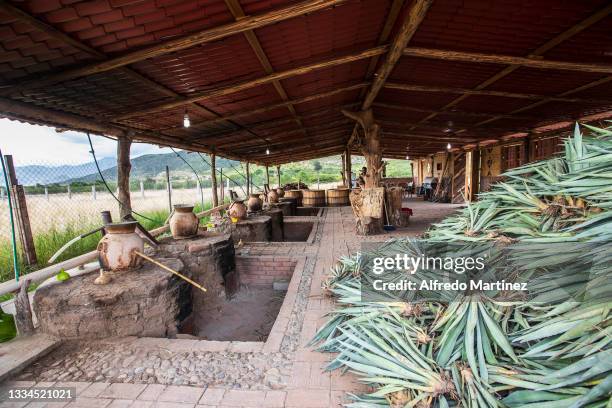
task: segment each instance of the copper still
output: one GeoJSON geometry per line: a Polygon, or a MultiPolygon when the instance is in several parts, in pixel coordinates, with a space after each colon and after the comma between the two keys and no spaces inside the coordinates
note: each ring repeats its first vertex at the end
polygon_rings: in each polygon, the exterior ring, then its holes
{"type": "Polygon", "coordinates": [[[127,221],[129,222],[112,223],[104,226],[106,234],[99,242],[97,247],[100,264],[104,270],[124,270],[140,266],[142,259],[135,252],[144,252],[144,241],[142,237],[136,233],[137,221],[127,221]]]}
{"type": "Polygon", "coordinates": [[[279,197],[276,191],[277,190],[272,189],[268,192],[267,196],[269,204],[270,203],[277,203],[279,197]]]}
{"type": "Polygon", "coordinates": [[[285,193],[284,189],[283,189],[279,187],[279,188],[276,189],[276,192],[278,196],[278,198],[283,198],[285,194],[285,193]]]}
{"type": "Polygon", "coordinates": [[[199,219],[193,211],[194,207],[193,205],[181,204],[176,204],[169,220],[170,231],[174,239],[182,239],[191,237],[197,235],[199,226],[199,219]]]}

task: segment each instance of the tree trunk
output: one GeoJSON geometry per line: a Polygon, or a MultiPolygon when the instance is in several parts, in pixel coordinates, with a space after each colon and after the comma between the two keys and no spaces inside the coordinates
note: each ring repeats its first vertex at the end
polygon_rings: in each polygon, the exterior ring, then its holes
{"type": "Polygon", "coordinates": [[[350,188],[352,187],[352,164],[351,151],[350,147],[347,147],[345,154],[346,165],[345,169],[346,173],[347,186],[350,188]]]}
{"type": "Polygon", "coordinates": [[[216,167],[216,157],[215,153],[210,155],[211,161],[211,185],[212,197],[213,207],[217,207],[219,205],[217,188],[216,167]]]}
{"type": "MultiPolygon", "coordinates": [[[[381,173],[383,169],[382,152],[380,141],[380,126],[375,123],[371,109],[359,112],[342,111],[344,115],[358,122],[363,132],[363,138],[357,130],[357,144],[366,161],[367,172],[364,176],[364,185],[361,191],[355,191],[351,193],[350,198],[351,205],[357,221],[356,230],[359,235],[371,235],[381,233],[383,229],[384,203],[384,188],[380,187],[381,173]]],[[[350,146],[346,151],[350,161],[350,146]]]]}
{"type": "Polygon", "coordinates": [[[123,137],[118,139],[117,151],[118,193],[120,218],[131,215],[132,211],[130,193],[130,187],[129,183],[131,167],[130,156],[131,140],[127,138],[123,137]]]}
{"type": "Polygon", "coordinates": [[[34,328],[28,292],[28,288],[30,284],[30,279],[25,279],[18,292],[15,299],[15,308],[16,312],[15,317],[15,323],[20,336],[28,336],[34,334],[34,328]]]}

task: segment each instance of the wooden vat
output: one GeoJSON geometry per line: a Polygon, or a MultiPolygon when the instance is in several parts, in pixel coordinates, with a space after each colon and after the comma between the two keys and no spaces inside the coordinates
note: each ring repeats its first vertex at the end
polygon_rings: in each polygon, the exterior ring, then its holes
{"type": "Polygon", "coordinates": [[[349,198],[349,194],[350,190],[346,188],[332,189],[327,190],[327,206],[346,206],[350,205],[349,198]]]}
{"type": "Polygon", "coordinates": [[[321,207],[325,206],[325,190],[302,190],[303,197],[302,202],[304,207],[321,207]]]}
{"type": "Polygon", "coordinates": [[[303,190],[289,190],[285,191],[285,197],[288,198],[293,198],[297,200],[297,206],[300,207],[302,206],[303,190]]]}

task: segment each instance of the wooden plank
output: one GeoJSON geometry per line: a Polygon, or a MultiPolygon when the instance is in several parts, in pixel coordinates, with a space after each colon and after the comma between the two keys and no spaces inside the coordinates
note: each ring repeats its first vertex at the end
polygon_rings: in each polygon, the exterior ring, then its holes
{"type": "Polygon", "coordinates": [[[118,121],[137,116],[141,116],[151,113],[183,106],[190,103],[227,95],[270,83],[276,80],[282,80],[309,73],[318,70],[345,64],[372,57],[372,56],[385,53],[388,49],[385,45],[345,55],[328,59],[303,66],[278,72],[254,79],[243,81],[239,83],[226,85],[202,92],[196,92],[189,97],[177,99],[173,101],[160,103],[148,108],[137,110],[112,118],[113,121],[118,121]]]}
{"type": "Polygon", "coordinates": [[[612,65],[604,64],[546,60],[541,58],[537,58],[521,57],[508,55],[465,52],[414,47],[409,47],[404,49],[403,54],[404,56],[451,61],[474,63],[503,64],[520,66],[541,69],[574,71],[612,74],[612,65]]]}
{"type": "Polygon", "coordinates": [[[25,81],[10,88],[6,92],[13,93],[19,92],[29,89],[39,88],[81,77],[104,72],[148,59],[189,48],[201,44],[219,40],[227,37],[296,17],[328,8],[342,3],[347,0],[309,0],[282,8],[253,16],[249,16],[234,22],[210,28],[178,38],[168,40],[151,46],[145,47],[111,58],[72,69],[68,69],[33,80],[25,81]]]}
{"type": "Polygon", "coordinates": [[[15,217],[17,221],[18,233],[24,257],[25,263],[30,266],[37,264],[37,258],[30,221],[27,207],[27,203],[25,193],[23,186],[19,184],[18,178],[15,169],[12,155],[5,155],[5,161],[12,195],[11,198],[13,205],[15,217]]]}
{"type": "Polygon", "coordinates": [[[376,72],[373,82],[363,102],[361,110],[365,110],[370,109],[374,101],[397,62],[402,55],[403,51],[423,20],[429,8],[434,0],[414,0],[406,17],[394,40],[384,61],[376,72]]]}

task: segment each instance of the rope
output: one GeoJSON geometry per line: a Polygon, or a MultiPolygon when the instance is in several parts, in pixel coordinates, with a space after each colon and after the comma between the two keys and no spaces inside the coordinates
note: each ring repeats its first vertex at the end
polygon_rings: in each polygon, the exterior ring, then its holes
{"type": "MultiPolygon", "coordinates": [[[[90,151],[91,155],[92,154],[95,165],[98,173],[103,183],[107,190],[116,201],[119,205],[123,205],[119,199],[118,199],[110,188],[103,175],[99,166],[95,153],[92,142],[91,137],[89,132],[86,132],[91,150],[90,151]]],[[[138,213],[135,211],[130,209],[131,214],[138,216],[154,223],[157,222],[156,221],[143,215],[138,213]]]]}
{"type": "Polygon", "coordinates": [[[16,243],[15,228],[11,195],[7,173],[6,166],[4,161],[4,157],[0,149],[0,160],[2,163],[2,167],[6,189],[7,189],[7,195],[9,210],[11,229],[11,238],[13,257],[13,265],[15,274],[15,278],[16,282],[19,282],[19,269],[17,249],[16,243]]]}

